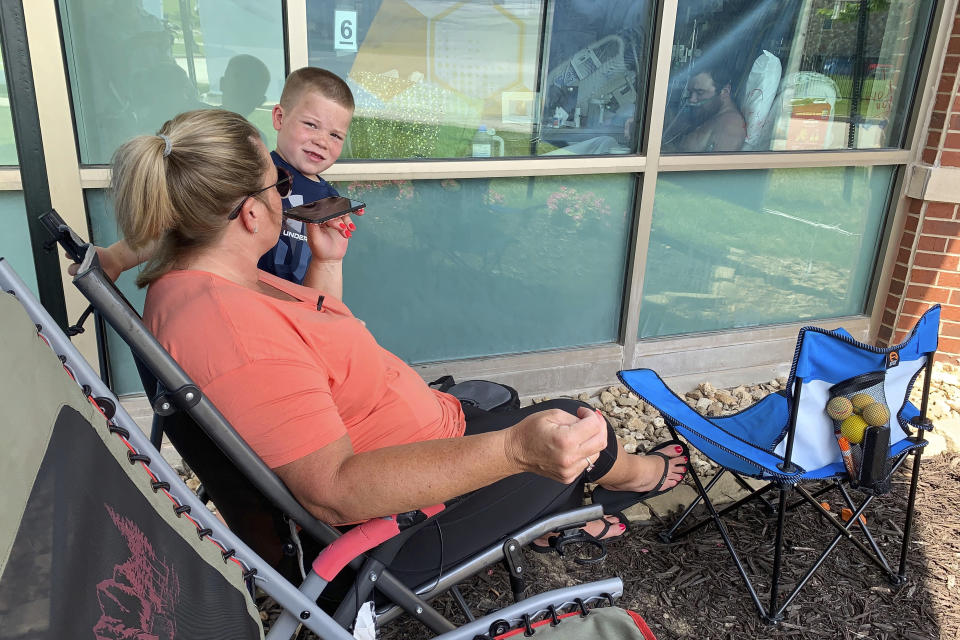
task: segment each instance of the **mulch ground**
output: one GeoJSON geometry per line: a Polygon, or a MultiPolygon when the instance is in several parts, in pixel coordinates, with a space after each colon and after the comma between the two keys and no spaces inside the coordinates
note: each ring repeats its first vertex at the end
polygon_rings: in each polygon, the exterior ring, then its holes
{"type": "MultiPolygon", "coordinates": [[[[711,525],[682,540],[664,544],[657,535],[665,523],[635,527],[608,548],[608,557],[600,564],[585,568],[564,557],[527,553],[529,576],[538,591],[618,575],[624,581],[624,594],[618,604],[642,614],[660,640],[679,638],[717,639],[800,638],[809,637],[892,640],[960,639],[960,602],[955,583],[960,575],[960,455],[947,453],[923,461],[906,583],[896,587],[848,541],[841,542],[787,609],[782,622],[774,627],[761,620],[716,528],[711,525]]],[[[789,513],[782,594],[787,593],[833,537],[833,529],[807,506],[789,513]]],[[[730,533],[752,579],[772,567],[774,518],[755,505],[747,505],[727,520],[730,533]]],[[[897,567],[909,482],[902,472],[895,477],[891,494],[875,501],[868,512],[869,527],[892,566],[897,567]]],[[[512,602],[505,572],[497,566],[460,587],[477,614],[512,602]]],[[[382,632],[383,640],[430,638],[430,633],[413,621],[400,619],[382,632]]],[[[434,604],[454,620],[458,612],[450,599],[440,598],[434,604]]],[[[838,492],[823,495],[836,513],[844,505],[838,492]]],[[[768,587],[758,587],[761,603],[769,604],[768,587]]]]}

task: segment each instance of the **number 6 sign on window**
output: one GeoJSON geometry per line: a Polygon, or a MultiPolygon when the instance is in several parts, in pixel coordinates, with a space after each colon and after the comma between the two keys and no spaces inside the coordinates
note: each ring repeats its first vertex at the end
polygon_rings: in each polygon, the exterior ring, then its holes
{"type": "Polygon", "coordinates": [[[343,11],[335,10],[334,31],[334,50],[340,50],[357,51],[356,31],[357,11],[343,11]]]}

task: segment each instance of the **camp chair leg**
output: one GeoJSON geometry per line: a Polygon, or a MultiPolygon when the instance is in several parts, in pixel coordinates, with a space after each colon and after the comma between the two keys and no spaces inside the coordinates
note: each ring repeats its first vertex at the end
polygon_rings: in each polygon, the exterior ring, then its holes
{"type": "MultiPolygon", "coordinates": [[[[292,637],[296,634],[299,635],[297,631],[301,623],[301,619],[297,616],[296,612],[285,610],[273,624],[265,640],[285,640],[292,637]]],[[[298,590],[311,600],[316,600],[327,584],[325,580],[311,570],[298,590]]]]}
{"type": "MultiPolygon", "coordinates": [[[[698,494],[696,498],[687,506],[683,513],[674,523],[670,529],[659,533],[659,537],[664,543],[670,543],[676,530],[681,525],[694,509],[699,504],[714,485],[727,470],[722,468],[711,480],[703,491],[703,494],[698,494]]],[[[710,522],[710,518],[706,518],[685,530],[680,534],[680,538],[710,522]]],[[[692,477],[696,472],[691,467],[689,472],[692,477]]],[[[698,478],[697,483],[699,488],[700,483],[698,478]]]]}
{"type": "MultiPolygon", "coordinates": [[[[903,584],[906,580],[906,560],[911,536],[915,501],[919,477],[922,448],[913,449],[914,460],[905,521],[899,566],[897,574],[890,580],[895,584],[903,584]]],[[[925,365],[924,378],[919,414],[911,422],[917,429],[917,434],[910,439],[916,442],[920,441],[922,428],[932,429],[933,423],[928,417],[929,396],[932,377],[932,370],[936,355],[936,350],[927,353],[927,360],[925,365]]]]}
{"type": "Polygon", "coordinates": [[[777,608],[777,603],[780,577],[782,566],[783,536],[787,498],[791,488],[788,486],[779,488],[779,501],[777,515],[777,526],[775,539],[773,571],[770,594],[771,599],[768,613],[762,617],[769,623],[778,623],[782,617],[777,608]]]}
{"type": "Polygon", "coordinates": [[[775,622],[782,619],[783,613],[792,601],[798,594],[844,536],[842,533],[838,533],[816,561],[804,575],[803,577],[781,604],[778,610],[768,617],[764,616],[768,622],[775,622]]]}
{"type": "MultiPolygon", "coordinates": [[[[837,481],[831,481],[823,487],[809,495],[813,498],[818,498],[828,492],[836,488],[837,484],[837,481]]],[[[808,503],[807,498],[800,498],[787,506],[787,511],[792,511],[800,506],[808,503]]]]}
{"type": "MultiPolygon", "coordinates": [[[[735,472],[727,470],[733,475],[735,479],[742,488],[752,494],[756,493],[756,490],[739,474],[735,472]]],[[[773,514],[775,512],[773,504],[761,493],[757,493],[755,497],[759,499],[764,504],[766,512],[769,514],[773,514]]]]}
{"type": "Polygon", "coordinates": [[[468,604],[460,591],[458,586],[456,585],[450,588],[449,592],[469,622],[476,620],[470,609],[468,604]]]}
{"type": "MultiPolygon", "coordinates": [[[[865,530],[865,526],[860,521],[860,516],[872,501],[873,496],[868,497],[847,523],[842,525],[813,498],[812,494],[797,486],[798,492],[816,508],[818,508],[839,531],[834,538],[780,606],[776,613],[770,617],[779,619],[792,601],[826,559],[840,541],[845,537],[877,565],[887,571],[888,576],[893,576],[892,572],[886,564],[885,559],[880,552],[868,531],[864,531],[874,547],[876,553],[872,553],[863,543],[853,537],[849,529],[857,523],[865,530]]],[[[848,505],[853,509],[854,505],[842,485],[838,485],[848,501],[848,505]]]]}
{"type": "MultiPolygon", "coordinates": [[[[764,494],[776,487],[772,482],[763,487],[756,489],[752,489],[750,494],[725,507],[717,513],[721,517],[728,513],[738,509],[745,504],[758,498],[767,505],[771,504],[766,499],[764,494]]],[[[679,526],[680,521],[676,522],[669,532],[660,533],[660,538],[665,542],[669,542],[673,539],[683,537],[694,531],[703,527],[712,521],[711,517],[706,517],[678,533],[673,533],[675,529],[679,526]]],[[[698,497],[697,501],[693,503],[695,507],[701,498],[698,497]]],[[[705,490],[709,491],[710,485],[705,490]]],[[[773,511],[772,504],[771,511],[773,511]]]]}
{"type": "MultiPolygon", "coordinates": [[[[734,562],[737,569],[744,581],[745,585],[762,617],[764,610],[758,596],[730,539],[729,534],[719,514],[708,497],[700,479],[697,473],[691,467],[690,476],[695,484],[700,497],[710,513],[709,517],[685,530],[681,535],[686,535],[691,530],[711,521],[715,524],[734,562]]],[[[718,473],[707,487],[712,486],[720,474],[718,473]]],[[[768,485],[761,490],[765,490],[772,485],[768,485]]]]}
{"type": "MultiPolygon", "coordinates": [[[[853,515],[850,521],[857,524],[867,539],[874,553],[875,562],[885,571],[888,577],[893,577],[893,572],[886,559],[866,525],[860,518],[860,514],[867,508],[872,501],[873,496],[868,496],[860,508],[855,510],[853,515]]],[[[855,504],[844,486],[840,484],[840,489],[850,510],[854,510],[855,504]]],[[[860,549],[864,550],[861,542],[860,549]]],[[[851,541],[855,539],[851,537],[851,541]]]]}
{"type": "Polygon", "coordinates": [[[364,564],[357,576],[355,588],[349,590],[333,616],[335,621],[346,628],[352,625],[359,604],[367,599],[374,586],[401,609],[439,635],[456,628],[453,624],[421,598],[414,593],[389,572],[384,570],[384,564],[370,557],[364,564]]]}
{"type": "Polygon", "coordinates": [[[911,537],[915,502],[920,471],[920,466],[922,449],[916,449],[914,452],[914,460],[905,521],[903,532],[899,566],[897,574],[891,578],[891,582],[896,585],[903,584],[906,580],[906,564],[909,544],[911,537]]]}
{"type": "Polygon", "coordinates": [[[503,545],[504,565],[508,573],[512,594],[515,602],[519,602],[524,599],[527,588],[523,566],[523,561],[522,546],[515,538],[508,538],[503,545]]]}
{"type": "Polygon", "coordinates": [[[334,620],[344,628],[350,628],[354,621],[357,612],[361,603],[365,602],[383,573],[384,565],[373,558],[367,558],[356,576],[354,585],[340,603],[333,616],[334,620]]]}
{"type": "Polygon", "coordinates": [[[859,508],[855,508],[842,486],[838,485],[841,490],[846,496],[848,500],[848,505],[854,513],[850,520],[845,525],[840,523],[834,515],[824,509],[814,497],[801,487],[797,487],[798,492],[805,497],[810,504],[821,513],[829,524],[838,530],[838,536],[845,537],[867,557],[881,569],[890,573],[889,567],[866,546],[861,541],[854,537],[850,529],[859,521],[859,517],[874,499],[870,495],[859,508]]]}

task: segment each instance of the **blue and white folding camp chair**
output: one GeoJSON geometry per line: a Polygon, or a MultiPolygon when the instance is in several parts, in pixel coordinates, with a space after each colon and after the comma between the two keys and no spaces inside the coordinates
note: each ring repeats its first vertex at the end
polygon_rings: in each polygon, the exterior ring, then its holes
{"type": "MultiPolygon", "coordinates": [[[[700,495],[661,538],[668,542],[714,521],[762,618],[773,624],[781,619],[784,610],[840,541],[846,538],[883,570],[892,584],[903,584],[918,479],[921,448],[927,444],[919,435],[933,426],[926,417],[931,369],[937,344],[940,309],[937,305],[926,312],[903,343],[883,350],[857,341],[843,329],[830,331],[814,327],[801,328],[786,391],[769,395],[743,411],[733,415],[712,419],[702,416],[671,391],[653,370],[638,369],[619,372],[622,382],[660,411],[675,437],[678,433],[722,468],[705,487],[692,469],[690,474],[700,495]],[[721,517],[758,497],[766,502],[764,494],[771,489],[780,490],[769,607],[764,607],[739,558],[721,517]],[[784,600],[778,603],[786,511],[808,503],[838,530],[835,537],[784,600]],[[875,497],[889,490],[889,477],[913,451],[914,461],[898,569],[892,569],[860,516],[875,497]],[[841,424],[826,414],[825,407],[835,395],[853,399],[849,406],[877,401],[887,406],[887,425],[877,427],[875,434],[889,434],[888,446],[876,446],[877,456],[871,456],[870,445],[881,441],[871,439],[853,447],[856,457],[856,473],[851,479],[841,453],[837,428],[841,424]],[[707,493],[726,471],[751,493],[718,512],[707,493]],[[829,512],[814,498],[836,487],[853,514],[844,524],[829,512]],[[915,380],[926,369],[920,410],[907,400],[915,380]],[[710,515],[676,532],[701,500],[710,515]],[[845,485],[847,480],[867,495],[858,506],[845,485]],[[769,482],[754,491],[741,477],[746,475],[769,482]],[[802,484],[812,481],[826,481],[826,486],[811,494],[802,484]],[[787,498],[794,489],[802,499],[787,506],[787,498]],[[867,543],[854,536],[856,523],[867,543]]],[[[850,428],[859,424],[856,415],[850,428]]]]}

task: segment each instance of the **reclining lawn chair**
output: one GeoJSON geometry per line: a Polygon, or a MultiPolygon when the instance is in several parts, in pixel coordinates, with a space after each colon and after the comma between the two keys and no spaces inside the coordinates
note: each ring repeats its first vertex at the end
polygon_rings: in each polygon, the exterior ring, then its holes
{"type": "MultiPolygon", "coordinates": [[[[0,640],[39,638],[50,640],[91,636],[103,640],[122,637],[171,639],[236,640],[263,638],[262,622],[249,595],[255,583],[284,609],[269,631],[268,639],[291,638],[302,625],[323,639],[348,640],[355,637],[317,606],[314,598],[331,574],[344,565],[365,534],[377,537],[377,528],[398,528],[396,519],[377,519],[373,529],[354,528],[325,549],[313,564],[311,574],[299,590],[232,532],[187,488],[5,260],[0,262],[0,356],[5,366],[0,401],[4,417],[0,425],[7,454],[0,471],[4,489],[0,497],[0,640]]],[[[516,627],[531,633],[557,624],[581,636],[602,637],[596,629],[632,631],[615,637],[653,637],[638,616],[615,607],[595,608],[622,594],[622,582],[615,578],[535,595],[439,636],[444,640],[469,640],[498,637],[516,627]]]]}
{"type": "Polygon", "coordinates": [[[903,584],[922,449],[927,443],[919,435],[933,426],[926,413],[939,324],[939,305],[924,313],[905,342],[883,350],[857,341],[841,328],[830,332],[813,326],[801,329],[785,392],[772,394],[735,415],[711,419],[700,415],[670,390],[653,370],[639,369],[619,372],[622,382],[660,411],[675,437],[678,432],[721,468],[705,488],[692,468],[690,472],[699,496],[661,538],[668,542],[714,521],[762,618],[771,623],[779,622],[786,608],[839,542],[846,538],[878,566],[893,584],[903,584]],[[722,517],[756,498],[766,501],[765,492],[779,489],[769,606],[765,609],[730,539],[722,517]],[[779,597],[786,512],[807,503],[837,530],[836,536],[781,603],[779,597]],[[912,451],[914,460],[898,569],[892,569],[861,517],[873,499],[889,491],[891,475],[912,451]],[[718,512],[707,493],[728,471],[750,494],[718,512]],[[844,524],[814,499],[834,488],[839,490],[852,515],[844,524]],[[916,378],[926,370],[920,411],[906,399],[916,378]],[[854,462],[851,476],[841,451],[838,425],[848,445],[862,436],[863,442],[850,447],[854,462]],[[677,532],[701,500],[709,516],[677,532]],[[858,506],[845,485],[860,489],[866,496],[858,506]],[[754,491],[742,475],[769,481],[754,491]],[[818,480],[826,484],[813,494],[801,485],[818,480]],[[787,506],[788,495],[795,490],[802,499],[787,506]],[[879,425],[860,436],[868,420],[879,425]],[[824,410],[834,397],[842,398],[831,405],[832,417],[824,410]],[[868,544],[854,536],[856,524],[868,544]],[[875,401],[881,408],[867,410],[875,401]],[[863,417],[851,412],[861,408],[863,417]]]}
{"type": "MultiPolygon", "coordinates": [[[[300,505],[275,474],[253,452],[141,323],[139,316],[100,269],[93,246],[84,244],[54,213],[44,220],[71,257],[84,259],[74,282],[98,314],[120,334],[144,368],[159,379],[160,395],[152,401],[155,411],[163,418],[163,429],[207,490],[228,523],[250,547],[293,581],[302,573],[300,557],[311,558],[315,552],[342,539],[337,530],[317,520],[300,505]]],[[[438,634],[454,628],[453,624],[428,605],[428,601],[449,590],[469,620],[474,617],[455,585],[495,562],[503,560],[507,566],[515,601],[522,599],[525,588],[521,548],[549,531],[573,529],[602,516],[601,506],[588,506],[538,521],[504,540],[498,540],[466,562],[443,570],[443,574],[411,591],[385,569],[406,538],[416,530],[408,524],[423,525],[425,514],[399,514],[397,524],[405,530],[399,536],[365,539],[362,548],[350,548],[349,565],[359,579],[340,602],[333,619],[347,627],[374,587],[392,603],[378,612],[378,619],[385,624],[405,611],[438,634]],[[367,555],[358,554],[377,547],[367,555]]],[[[315,600],[325,585],[310,584],[312,576],[308,573],[304,587],[315,600]]]]}

